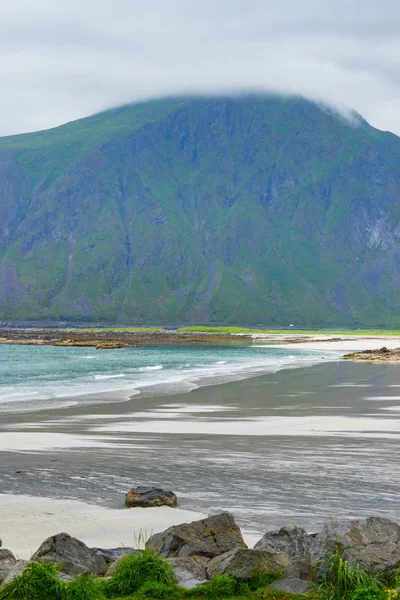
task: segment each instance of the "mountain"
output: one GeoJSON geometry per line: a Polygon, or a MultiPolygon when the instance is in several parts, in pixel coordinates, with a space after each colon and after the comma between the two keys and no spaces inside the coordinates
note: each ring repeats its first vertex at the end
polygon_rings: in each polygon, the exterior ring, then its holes
{"type": "Polygon", "coordinates": [[[310,326],[400,326],[400,137],[374,129],[356,113],[348,120],[332,110],[298,97],[241,96],[214,98],[174,98],[129,105],[43,132],[0,138],[0,320],[56,320],[140,323],[221,323],[310,326]]]}

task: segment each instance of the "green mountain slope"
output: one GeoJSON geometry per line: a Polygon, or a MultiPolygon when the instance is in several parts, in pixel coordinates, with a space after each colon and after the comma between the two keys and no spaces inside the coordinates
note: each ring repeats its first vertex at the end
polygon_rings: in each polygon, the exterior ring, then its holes
{"type": "Polygon", "coordinates": [[[202,322],[310,326],[400,326],[400,138],[377,130],[356,115],[351,123],[331,111],[303,99],[253,96],[225,98],[178,98],[131,105],[83,119],[52,130],[0,139],[0,320],[33,320],[110,321],[142,323],[189,323],[202,322]]]}

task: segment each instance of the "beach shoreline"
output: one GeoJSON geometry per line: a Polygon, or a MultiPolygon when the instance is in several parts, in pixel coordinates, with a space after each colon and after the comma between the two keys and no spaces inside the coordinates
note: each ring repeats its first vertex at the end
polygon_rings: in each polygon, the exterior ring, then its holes
{"type": "Polygon", "coordinates": [[[354,350],[377,349],[384,345],[390,348],[400,347],[400,336],[388,332],[388,335],[364,334],[351,333],[341,334],[324,333],[317,331],[313,333],[303,333],[287,331],[270,333],[256,332],[250,330],[246,333],[238,333],[226,331],[214,332],[210,331],[158,330],[146,330],[109,329],[94,328],[88,329],[46,328],[35,328],[12,328],[0,329],[0,344],[40,346],[80,347],[101,350],[117,349],[142,346],[163,345],[256,344],[277,345],[288,348],[314,348],[318,350],[354,350]]]}
{"type": "MultiPolygon", "coordinates": [[[[256,540],[266,528],[277,528],[293,522],[306,528],[319,524],[325,514],[361,516],[374,512],[391,517],[400,508],[392,481],[397,463],[395,459],[400,431],[397,409],[400,382],[396,365],[355,364],[341,359],[339,355],[353,349],[386,346],[399,347],[398,339],[364,339],[305,342],[303,347],[317,353],[332,350],[332,361],[326,360],[312,366],[290,368],[168,395],[133,395],[131,399],[69,406],[17,413],[4,413],[0,427],[0,479],[4,510],[0,501],[0,534],[4,546],[22,555],[24,523],[16,509],[27,513],[27,530],[33,533],[25,556],[43,541],[42,519],[49,518],[48,536],[64,530],[72,535],[77,531],[68,525],[87,521],[87,534],[77,534],[88,546],[129,544],[119,531],[146,529],[151,518],[153,534],[168,527],[171,513],[182,522],[196,520],[196,516],[228,510],[233,513],[244,529],[256,540]],[[131,487],[144,484],[174,489],[180,500],[180,509],[167,509],[166,516],[157,509],[140,509],[138,516],[122,508],[123,496],[131,487]],[[376,506],[369,506],[371,493],[376,499],[376,506]],[[338,480],[345,491],[338,493],[338,480]],[[108,536],[107,524],[115,529],[108,536]],[[104,530],[97,531],[104,519],[104,530]]],[[[279,345],[289,350],[301,350],[303,343],[279,345]]]]}

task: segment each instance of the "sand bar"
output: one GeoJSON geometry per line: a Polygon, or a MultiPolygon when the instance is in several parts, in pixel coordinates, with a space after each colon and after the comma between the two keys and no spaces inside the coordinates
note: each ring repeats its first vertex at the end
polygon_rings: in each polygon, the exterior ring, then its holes
{"type": "MultiPolygon", "coordinates": [[[[379,349],[385,346],[389,349],[393,349],[400,348],[400,337],[367,337],[355,336],[351,338],[345,338],[335,341],[330,341],[328,336],[322,337],[311,341],[301,341],[293,343],[283,343],[280,345],[284,348],[313,350],[320,351],[343,351],[343,353],[354,351],[358,351],[379,349]]],[[[262,338],[253,336],[253,341],[262,343],[262,338]]],[[[265,347],[276,347],[276,343],[272,344],[261,344],[265,347]]]]}

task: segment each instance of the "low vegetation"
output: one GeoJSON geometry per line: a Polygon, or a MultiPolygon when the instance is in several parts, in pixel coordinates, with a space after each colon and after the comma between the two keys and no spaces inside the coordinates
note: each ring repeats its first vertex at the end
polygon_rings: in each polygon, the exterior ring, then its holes
{"type": "MultiPolygon", "coordinates": [[[[58,577],[58,566],[53,564],[43,564],[31,563],[25,567],[24,571],[12,581],[0,587],[0,600],[193,600],[299,600],[302,596],[268,589],[268,585],[278,578],[276,574],[256,575],[248,581],[239,581],[228,575],[216,576],[209,583],[190,590],[183,589],[176,584],[170,564],[153,553],[146,551],[141,554],[129,555],[122,560],[112,577],[103,579],[98,577],[82,575],[70,582],[61,581],[58,577]]],[[[396,591],[400,581],[400,570],[391,573],[374,575],[366,571],[358,565],[352,566],[337,553],[327,559],[327,573],[325,579],[313,584],[307,597],[311,600],[400,600],[400,594],[396,591]]]]}
{"type": "Polygon", "coordinates": [[[80,331],[98,332],[102,331],[109,332],[136,332],[140,333],[143,332],[147,333],[156,332],[165,332],[168,330],[164,328],[156,326],[152,327],[144,327],[126,326],[122,326],[104,327],[98,326],[100,327],[71,327],[67,329],[70,331],[75,331],[82,332],[80,331]]]}
{"type": "Polygon", "coordinates": [[[256,329],[252,328],[223,326],[219,327],[207,326],[194,326],[179,328],[178,331],[183,332],[214,333],[237,334],[254,334],[277,335],[277,334],[286,335],[290,334],[297,335],[318,335],[341,336],[380,336],[400,336],[400,330],[363,330],[359,329],[353,330],[330,330],[320,329],[300,330],[292,328],[282,329],[256,329]]]}

